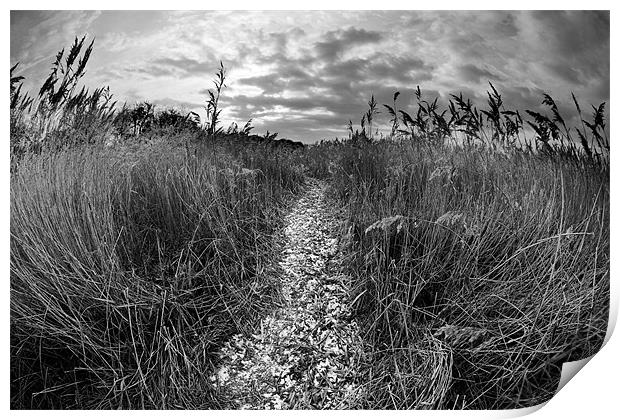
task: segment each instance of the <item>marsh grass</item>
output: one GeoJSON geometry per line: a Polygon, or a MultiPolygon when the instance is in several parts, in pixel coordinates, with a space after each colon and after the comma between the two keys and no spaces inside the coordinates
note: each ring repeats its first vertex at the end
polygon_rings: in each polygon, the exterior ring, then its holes
{"type": "Polygon", "coordinates": [[[551,115],[529,110],[529,121],[519,111],[506,109],[498,91],[491,84],[486,108],[480,109],[461,95],[452,95],[447,108],[415,91],[417,110],[398,109],[398,91],[386,109],[390,118],[390,137],[377,136],[379,105],[372,95],[357,131],[349,120],[349,139],[299,148],[278,147],[269,131],[260,142],[250,139],[251,120],[241,129],[234,123],[225,133],[219,125],[220,99],[226,76],[222,62],[207,101],[207,122],[203,127],[195,114],[156,110],[148,101],[117,112],[108,89],[77,89],[93,47],[76,38],[67,55],[59,51],[49,76],[35,98],[22,91],[21,79],[11,67],[11,182],[10,186],[11,408],[219,408],[210,381],[216,349],[233,334],[249,329],[277,303],[279,286],[271,270],[278,253],[275,238],[288,199],[299,190],[306,176],[326,178],[345,215],[342,242],[345,266],[352,279],[350,301],[370,352],[358,367],[370,392],[356,408],[440,409],[525,407],[547,401],[555,391],[563,362],[590,356],[600,348],[606,332],[609,303],[609,149],[604,103],[593,107],[589,120],[573,95],[580,127],[570,129],[548,94],[542,100],[551,115]],[[104,145],[112,132],[120,141],[104,145]]]}
{"type": "Polygon", "coordinates": [[[253,322],[277,297],[277,287],[267,274],[274,254],[273,236],[280,223],[280,209],[289,194],[298,186],[302,176],[288,176],[286,185],[277,176],[287,170],[286,161],[279,161],[277,170],[259,159],[249,162],[228,152],[224,145],[214,152],[199,147],[189,157],[184,148],[160,144],[130,148],[80,148],[58,153],[24,157],[11,182],[11,405],[15,408],[201,408],[218,406],[204,372],[209,372],[212,355],[220,342],[253,322]]]}
{"type": "Polygon", "coordinates": [[[64,48],[57,53],[49,74],[36,95],[23,91],[23,76],[13,76],[14,72],[18,71],[18,62],[11,69],[10,110],[11,142],[11,161],[19,160],[25,153],[37,153],[43,150],[58,150],[66,147],[103,142],[109,136],[113,126],[115,103],[108,87],[101,87],[91,91],[83,86],[79,90],[80,82],[86,72],[86,66],[93,50],[94,40],[87,46],[85,36],[80,39],[76,38],[66,54],[64,48]]]}
{"type": "MultiPolygon", "coordinates": [[[[298,155],[268,145],[221,138],[218,103],[226,74],[221,63],[207,104],[208,120],[204,128],[195,112],[186,114],[173,110],[157,111],[149,101],[117,110],[108,89],[78,89],[94,45],[83,38],[57,53],[50,73],[35,97],[23,91],[22,76],[15,75],[18,65],[11,67],[11,240],[11,407],[16,408],[214,408],[219,404],[207,379],[212,369],[213,356],[225,339],[248,328],[277,302],[279,287],[272,272],[278,243],[275,239],[286,203],[304,182],[298,155]]],[[[249,121],[242,129],[228,132],[246,138],[252,128],[249,121]]]]}
{"type": "Polygon", "coordinates": [[[365,408],[514,408],[538,404],[552,397],[557,385],[563,362],[593,355],[601,345],[606,332],[609,296],[609,172],[588,157],[580,162],[515,150],[509,154],[470,145],[427,145],[423,143],[353,140],[316,146],[317,152],[328,147],[334,169],[331,174],[333,192],[347,208],[349,234],[344,236],[348,249],[348,268],[354,279],[350,298],[372,350],[370,362],[364,367],[371,390],[365,408]]]}
{"type": "Polygon", "coordinates": [[[418,85],[415,91],[414,110],[399,109],[397,102],[400,92],[394,92],[392,105],[383,104],[388,116],[391,128],[386,138],[375,124],[376,133],[372,133],[372,123],[381,112],[377,108],[377,102],[372,94],[367,109],[362,115],[360,130],[354,129],[351,119],[347,125],[350,140],[359,141],[388,138],[392,140],[424,144],[430,147],[447,143],[458,145],[479,146],[503,153],[518,150],[578,164],[589,164],[608,167],[610,146],[605,116],[606,103],[602,102],[597,106],[591,105],[592,112],[589,120],[575,96],[571,93],[572,102],[576,111],[576,118],[571,120],[577,126],[571,127],[570,122],[562,116],[554,99],[547,93],[542,94],[541,106],[548,110],[525,110],[524,118],[522,110],[507,108],[501,95],[491,82],[486,93],[487,101],[483,108],[461,94],[450,94],[444,107],[437,96],[432,100],[425,97],[418,85]]]}

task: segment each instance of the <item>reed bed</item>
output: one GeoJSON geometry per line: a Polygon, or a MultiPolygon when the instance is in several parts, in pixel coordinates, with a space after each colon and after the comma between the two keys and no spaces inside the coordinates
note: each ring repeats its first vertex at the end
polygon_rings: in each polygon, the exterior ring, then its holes
{"type": "MultiPolygon", "coordinates": [[[[248,162],[226,151],[226,147],[198,147],[189,154],[187,149],[166,144],[123,148],[83,147],[52,154],[45,153],[23,157],[11,178],[11,406],[17,408],[202,408],[218,406],[207,378],[214,352],[223,340],[253,323],[277,298],[277,286],[268,275],[277,244],[273,240],[286,199],[303,180],[285,160],[280,160],[277,172],[267,159],[248,162]],[[280,182],[286,172],[287,185],[280,182]]],[[[274,156],[271,151],[263,151],[263,156],[274,156]]]]}
{"type": "Polygon", "coordinates": [[[357,408],[388,409],[492,409],[531,406],[548,400],[556,390],[563,362],[593,355],[601,346],[606,332],[609,306],[609,143],[603,102],[588,117],[573,95],[581,126],[569,129],[549,94],[542,99],[551,116],[535,111],[508,110],[493,84],[484,110],[462,96],[452,95],[445,110],[416,90],[417,112],[398,109],[398,91],[384,108],[391,119],[389,136],[378,135],[380,107],[373,95],[357,129],[349,121],[349,138],[294,150],[271,145],[276,135],[264,134],[265,143],[250,140],[251,120],[241,129],[234,123],[226,132],[218,125],[226,73],[222,62],[207,101],[206,125],[194,114],[169,110],[157,113],[149,102],[117,110],[108,88],[77,90],[94,44],[76,39],[68,54],[60,51],[37,97],[22,92],[21,77],[11,74],[10,288],[11,292],[11,408],[219,408],[210,380],[216,351],[233,334],[249,330],[278,302],[279,286],[272,272],[279,251],[276,236],[289,198],[298,191],[307,176],[326,178],[344,213],[341,249],[351,284],[349,301],[370,351],[357,368],[370,391],[357,408]]]}
{"type": "Polygon", "coordinates": [[[609,173],[605,165],[515,150],[507,154],[474,145],[435,144],[357,138],[318,146],[309,152],[321,156],[329,149],[332,191],[346,208],[347,222],[342,234],[353,282],[350,298],[372,350],[370,360],[364,367],[371,391],[364,408],[457,408],[494,409],[530,406],[548,400],[556,390],[563,362],[593,355],[602,344],[606,331],[609,302],[609,173]]]}

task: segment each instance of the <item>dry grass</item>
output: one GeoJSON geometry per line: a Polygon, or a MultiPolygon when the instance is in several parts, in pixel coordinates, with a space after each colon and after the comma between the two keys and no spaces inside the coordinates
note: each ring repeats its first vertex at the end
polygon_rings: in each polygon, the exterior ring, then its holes
{"type": "Polygon", "coordinates": [[[353,140],[317,146],[319,156],[328,148],[331,159],[333,192],[348,209],[349,269],[355,280],[350,296],[375,356],[366,368],[373,393],[366,399],[371,408],[512,408],[537,404],[550,398],[556,389],[562,362],[593,355],[601,345],[606,331],[609,295],[609,171],[603,166],[516,151],[507,154],[472,146],[398,144],[390,140],[370,141],[353,140]]]}
{"type": "Polygon", "coordinates": [[[132,148],[80,148],[58,153],[24,157],[11,180],[11,405],[15,408],[203,408],[216,406],[205,372],[209,370],[212,355],[222,341],[254,320],[269,307],[277,288],[267,273],[275,252],[272,237],[280,222],[281,204],[303,179],[281,159],[277,170],[270,162],[274,152],[255,150],[253,163],[227,152],[225,147],[213,150],[200,147],[194,156],[182,148],[162,144],[132,148]],[[286,187],[281,181],[286,173],[286,187]]]}
{"type": "Polygon", "coordinates": [[[350,301],[371,354],[357,367],[369,390],[358,408],[514,408],[538,404],[553,396],[563,362],[593,355],[601,345],[606,331],[609,302],[609,145],[602,103],[588,120],[573,97],[582,125],[571,132],[550,95],[543,96],[552,117],[528,110],[528,122],[517,111],[504,109],[502,98],[491,84],[486,109],[479,109],[461,96],[453,96],[446,111],[416,90],[417,113],[397,109],[398,93],[386,108],[390,116],[391,137],[377,139],[378,105],[373,95],[358,132],[350,121],[350,140],[323,143],[306,150],[288,151],[243,141],[252,129],[249,121],[241,131],[235,124],[226,132],[238,140],[218,140],[219,98],[226,78],[222,63],[207,103],[209,118],[205,127],[193,115],[174,112],[156,114],[147,102],[116,113],[108,89],[76,91],[93,46],[84,48],[84,39],[76,41],[65,57],[60,52],[37,98],[21,92],[20,77],[11,74],[11,407],[16,408],[213,408],[219,405],[209,381],[214,353],[227,338],[251,325],[271,309],[279,291],[269,271],[277,252],[273,234],[280,225],[284,201],[304,182],[304,175],[329,178],[333,193],[345,210],[347,222],[343,239],[346,268],[353,280],[350,301]],[[125,145],[101,146],[115,130],[125,145]]]}

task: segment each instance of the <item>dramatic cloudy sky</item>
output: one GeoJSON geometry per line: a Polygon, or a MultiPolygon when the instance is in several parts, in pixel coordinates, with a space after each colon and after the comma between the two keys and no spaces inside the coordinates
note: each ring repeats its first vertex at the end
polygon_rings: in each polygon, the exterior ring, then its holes
{"type": "Polygon", "coordinates": [[[11,12],[10,63],[20,62],[21,74],[27,77],[25,86],[34,91],[40,87],[58,50],[70,44],[75,36],[96,37],[95,46],[85,81],[90,86],[108,85],[120,101],[149,100],[161,106],[171,105],[188,110],[202,111],[207,89],[221,59],[229,75],[223,99],[225,125],[235,120],[242,125],[252,117],[258,133],[278,131],[280,136],[308,142],[346,135],[345,126],[350,118],[357,123],[372,93],[380,103],[390,103],[394,91],[401,91],[400,108],[411,109],[414,88],[419,84],[425,97],[445,99],[451,93],[462,92],[482,105],[489,80],[497,87],[508,105],[524,109],[537,109],[543,92],[551,93],[568,115],[571,111],[571,90],[585,104],[609,101],[609,13],[570,11],[531,12],[399,11],[247,12],[81,11],[11,12]]]}

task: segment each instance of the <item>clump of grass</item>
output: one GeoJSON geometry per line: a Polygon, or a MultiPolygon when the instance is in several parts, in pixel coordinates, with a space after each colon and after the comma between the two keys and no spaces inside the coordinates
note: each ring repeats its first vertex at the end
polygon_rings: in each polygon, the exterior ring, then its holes
{"type": "Polygon", "coordinates": [[[255,320],[277,296],[277,287],[267,274],[274,252],[273,235],[280,221],[278,207],[302,178],[287,179],[283,161],[276,173],[271,164],[255,159],[251,168],[244,168],[243,157],[236,157],[222,145],[213,151],[199,147],[189,156],[182,147],[161,144],[111,148],[76,148],[58,153],[25,156],[11,179],[11,405],[15,408],[202,408],[217,407],[207,377],[217,345],[255,320]]]}
{"type": "Polygon", "coordinates": [[[94,40],[86,47],[85,36],[74,41],[67,54],[64,49],[58,52],[52,65],[50,72],[35,98],[23,90],[23,76],[13,76],[13,72],[17,69],[18,63],[11,68],[11,158],[17,160],[26,153],[37,153],[43,150],[57,150],[83,144],[91,144],[105,140],[110,135],[114,118],[115,103],[107,87],[97,88],[92,92],[84,87],[78,90],[80,81],[86,73],[86,66],[92,52],[94,40]]]}
{"type": "Polygon", "coordinates": [[[207,100],[207,104],[205,108],[207,113],[207,120],[206,131],[208,136],[212,139],[222,133],[222,129],[218,125],[220,121],[220,115],[222,110],[219,107],[219,102],[222,90],[226,87],[225,83],[226,73],[223,63],[220,61],[220,66],[216,74],[216,79],[213,81],[215,90],[208,89],[209,98],[207,100]]]}
{"type": "MultiPolygon", "coordinates": [[[[390,118],[391,129],[388,139],[414,142],[429,146],[442,145],[446,143],[477,145],[498,150],[509,151],[515,149],[539,155],[544,155],[551,159],[570,160],[578,164],[608,166],[610,148],[605,119],[605,102],[596,106],[592,105],[593,112],[590,122],[586,119],[576,98],[572,94],[572,99],[577,111],[579,127],[570,128],[560,113],[554,99],[549,94],[543,94],[541,105],[547,106],[552,116],[532,110],[524,110],[532,118],[526,121],[518,110],[507,109],[501,95],[493,84],[489,83],[490,89],[487,93],[486,108],[479,109],[471,100],[463,97],[462,93],[458,95],[451,94],[446,107],[442,108],[437,97],[431,101],[425,99],[418,85],[415,91],[417,109],[415,114],[398,108],[396,101],[401,92],[395,92],[392,105],[384,104],[390,118]]],[[[355,130],[350,119],[347,127],[349,138],[355,141],[373,139],[372,130],[372,122],[378,113],[374,94],[368,104],[370,108],[362,115],[361,130],[355,130]]]]}

